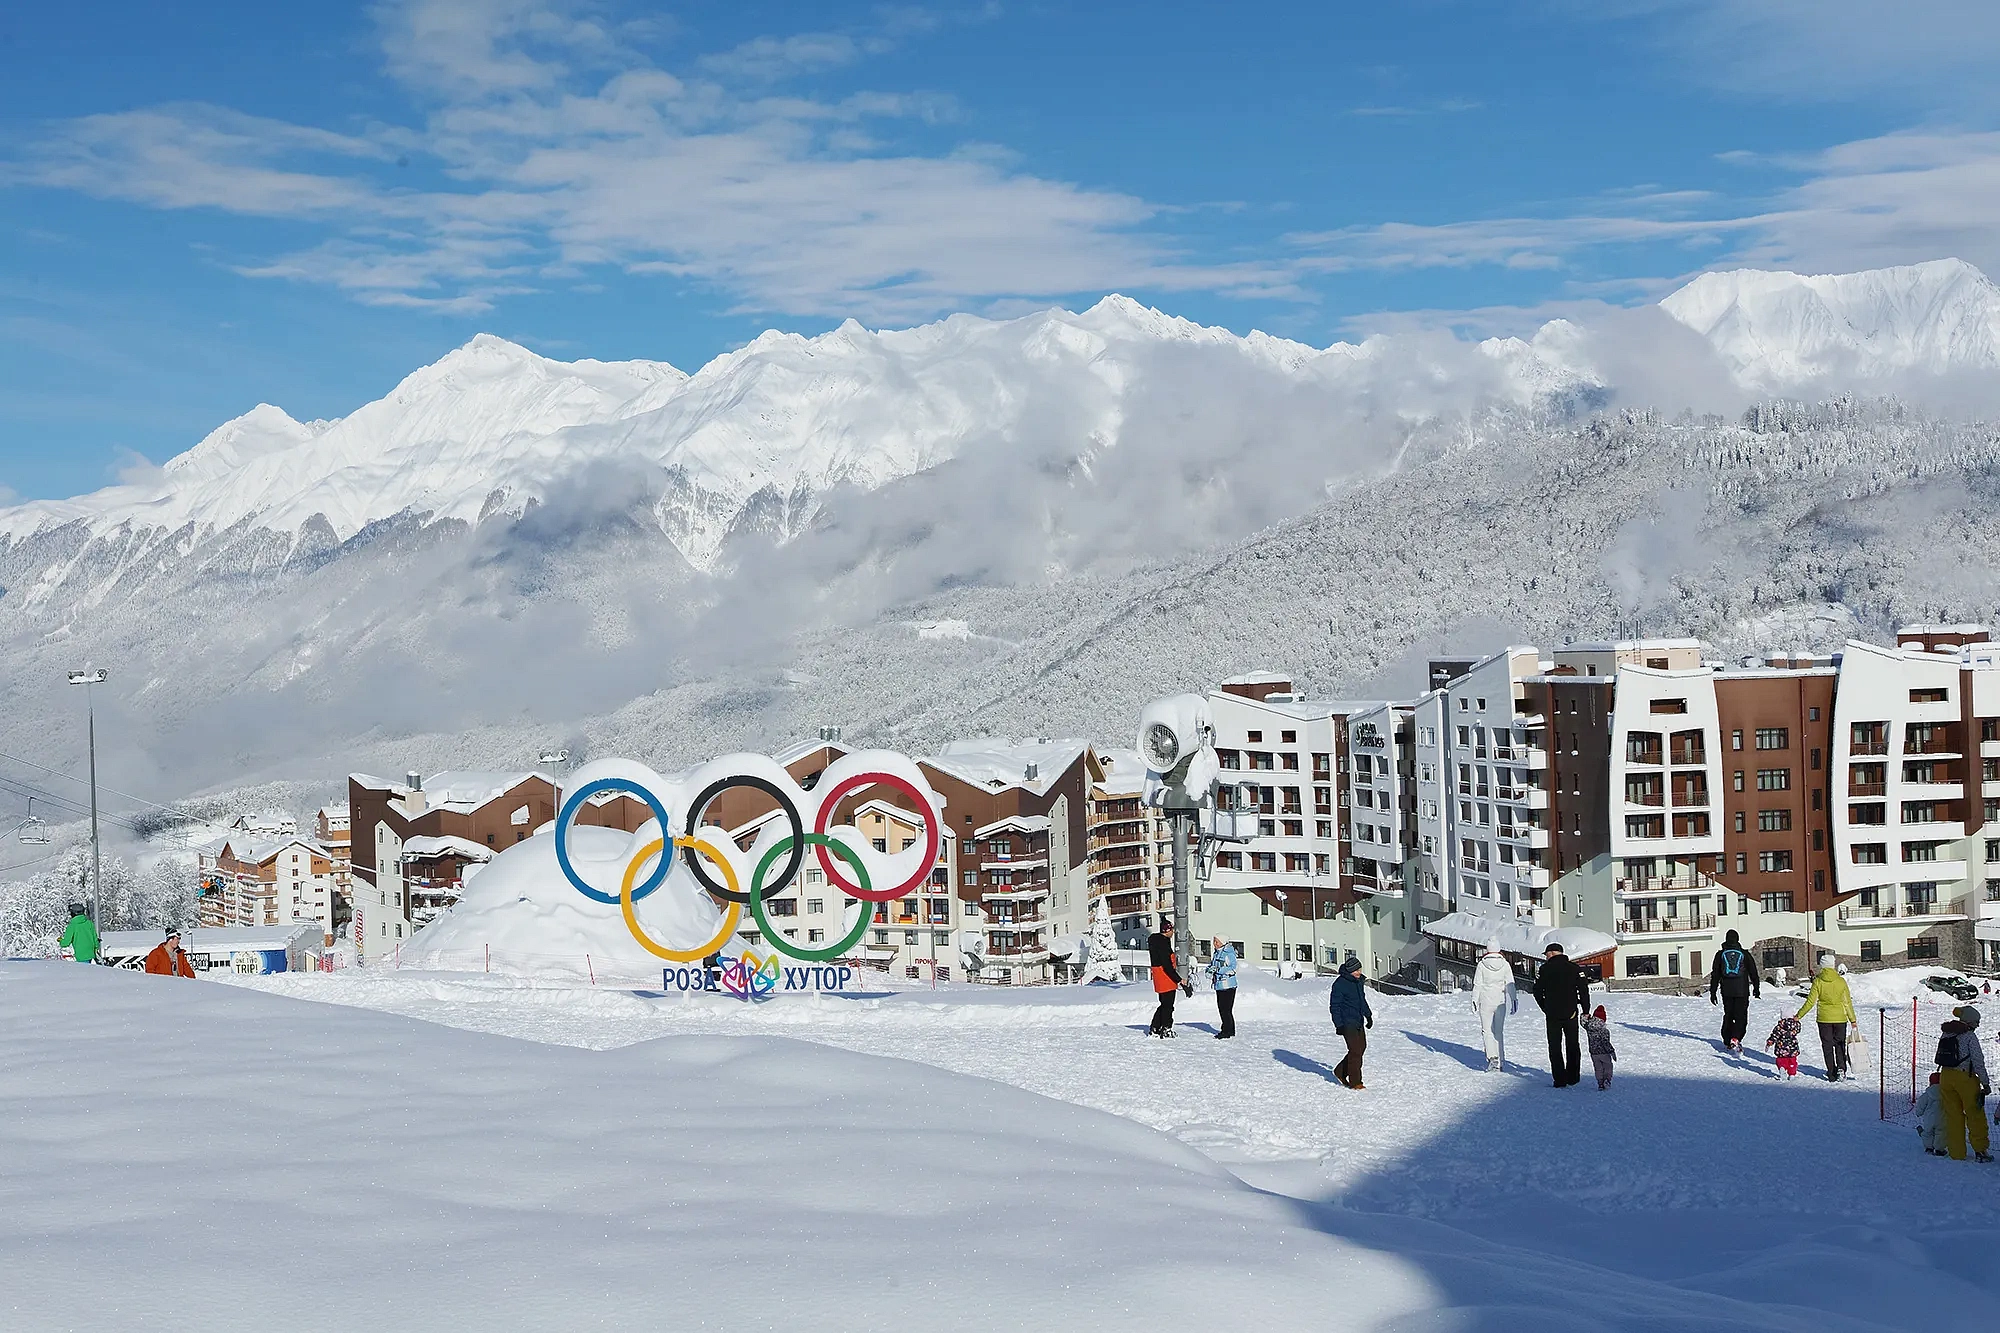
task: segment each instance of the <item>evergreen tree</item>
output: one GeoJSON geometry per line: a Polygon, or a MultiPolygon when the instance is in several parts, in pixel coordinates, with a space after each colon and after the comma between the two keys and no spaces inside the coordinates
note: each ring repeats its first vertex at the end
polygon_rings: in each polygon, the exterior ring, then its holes
{"type": "Polygon", "coordinates": [[[1087,942],[1086,963],[1083,978],[1086,982],[1099,980],[1116,981],[1121,977],[1118,946],[1108,912],[1107,899],[1100,897],[1093,903],[1092,930],[1087,942]]]}

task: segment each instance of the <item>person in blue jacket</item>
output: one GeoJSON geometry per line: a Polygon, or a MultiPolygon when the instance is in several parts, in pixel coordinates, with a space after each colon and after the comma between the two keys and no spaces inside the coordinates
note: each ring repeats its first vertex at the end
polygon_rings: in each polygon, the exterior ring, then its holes
{"type": "Polygon", "coordinates": [[[1237,987],[1237,956],[1233,947],[1219,937],[1212,939],[1212,954],[1206,970],[1216,997],[1220,1022],[1217,1039],[1232,1038],[1235,1034],[1233,1011],[1237,987]]]}
{"type": "Polygon", "coordinates": [[[1362,1064],[1367,1043],[1366,1030],[1372,1027],[1373,1017],[1366,993],[1362,968],[1358,958],[1350,957],[1342,964],[1330,991],[1329,1004],[1330,1017],[1336,1031],[1346,1042],[1346,1054],[1334,1068],[1335,1079],[1350,1089],[1363,1091],[1362,1064]]]}

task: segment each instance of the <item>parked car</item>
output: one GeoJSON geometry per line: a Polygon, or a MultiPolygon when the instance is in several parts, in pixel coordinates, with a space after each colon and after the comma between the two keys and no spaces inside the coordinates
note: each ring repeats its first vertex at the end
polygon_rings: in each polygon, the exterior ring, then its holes
{"type": "Polygon", "coordinates": [[[1977,985],[1962,977],[1940,974],[1925,978],[1922,983],[1927,989],[1947,995],[1961,1002],[1970,1002],[1979,998],[1980,992],[1977,985]]]}

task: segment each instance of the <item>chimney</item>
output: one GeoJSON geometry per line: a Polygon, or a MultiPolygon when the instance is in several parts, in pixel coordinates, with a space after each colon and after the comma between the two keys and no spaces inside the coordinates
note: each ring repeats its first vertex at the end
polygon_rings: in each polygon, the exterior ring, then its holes
{"type": "Polygon", "coordinates": [[[1028,762],[1025,767],[1024,780],[1031,783],[1037,780],[1039,775],[1039,764],[1035,762],[1028,762]]]}
{"type": "Polygon", "coordinates": [[[406,785],[413,791],[422,791],[423,787],[422,775],[416,771],[408,771],[406,775],[406,785]]]}
{"type": "Polygon", "coordinates": [[[841,728],[836,725],[822,725],[819,729],[818,734],[819,740],[824,743],[839,743],[841,738],[841,728]]]}

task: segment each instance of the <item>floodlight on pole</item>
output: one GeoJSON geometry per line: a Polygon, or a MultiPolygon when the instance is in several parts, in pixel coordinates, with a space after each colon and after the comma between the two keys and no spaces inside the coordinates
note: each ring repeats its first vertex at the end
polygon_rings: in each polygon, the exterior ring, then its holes
{"type": "Polygon", "coordinates": [[[94,691],[90,688],[109,679],[107,669],[101,668],[73,670],[68,673],[68,684],[86,686],[87,710],[87,743],[89,763],[92,858],[92,922],[100,932],[103,928],[101,909],[101,860],[94,739],[94,691]]]}

